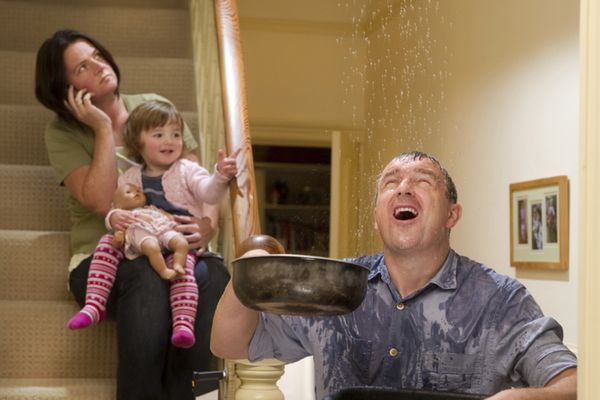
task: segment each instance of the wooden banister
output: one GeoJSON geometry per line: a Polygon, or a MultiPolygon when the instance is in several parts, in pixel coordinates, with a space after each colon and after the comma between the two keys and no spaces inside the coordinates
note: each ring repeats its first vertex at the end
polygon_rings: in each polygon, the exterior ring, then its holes
{"type": "MultiPolygon", "coordinates": [[[[244,245],[254,236],[260,234],[260,225],[256,193],[254,170],[245,87],[245,81],[236,0],[215,0],[215,12],[221,79],[227,153],[230,154],[239,148],[243,149],[238,156],[238,175],[230,185],[232,221],[236,252],[240,252],[244,245]]],[[[258,363],[251,363],[246,360],[232,360],[236,363],[232,372],[239,377],[241,384],[235,395],[235,400],[283,400],[283,395],[277,386],[277,381],[284,371],[284,364],[276,360],[264,360],[258,363]]],[[[231,399],[231,384],[227,382],[227,399],[231,399]]]]}
{"type": "Polygon", "coordinates": [[[244,68],[239,33],[239,21],[236,0],[215,0],[216,27],[219,46],[219,53],[227,151],[228,155],[239,148],[243,148],[238,157],[238,175],[230,186],[230,191],[232,210],[233,229],[236,248],[246,239],[252,235],[260,234],[260,224],[256,196],[253,161],[245,87],[244,68]]]}

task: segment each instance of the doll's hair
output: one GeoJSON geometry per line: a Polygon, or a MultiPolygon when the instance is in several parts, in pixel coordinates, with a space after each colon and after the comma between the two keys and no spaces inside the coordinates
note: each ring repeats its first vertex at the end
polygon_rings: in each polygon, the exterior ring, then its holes
{"type": "MultiPolygon", "coordinates": [[[[128,156],[138,163],[145,163],[140,152],[142,148],[141,138],[142,132],[159,127],[165,126],[169,123],[174,123],[178,124],[183,135],[184,125],[183,118],[174,105],[166,101],[158,100],[150,100],[137,106],[130,114],[124,129],[123,138],[126,152],[128,156]]],[[[184,149],[186,149],[185,142],[184,143],[184,149]]],[[[182,151],[182,157],[184,152],[182,151]]]]}

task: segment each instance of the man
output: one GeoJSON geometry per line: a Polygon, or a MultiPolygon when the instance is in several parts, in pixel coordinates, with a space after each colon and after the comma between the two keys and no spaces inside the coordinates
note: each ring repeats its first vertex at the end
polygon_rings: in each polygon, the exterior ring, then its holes
{"type": "Polygon", "coordinates": [[[449,234],[462,215],[455,185],[445,169],[431,156],[418,152],[400,154],[385,167],[378,181],[374,214],[375,226],[383,241],[383,253],[351,260],[370,267],[368,291],[362,304],[352,313],[340,316],[322,317],[281,316],[257,312],[244,307],[235,296],[230,283],[219,303],[213,324],[211,349],[218,356],[232,359],[247,358],[253,361],[263,358],[276,358],[290,363],[309,355],[314,355],[317,399],[347,387],[367,385],[494,395],[489,399],[576,399],[576,358],[562,343],[562,329],[556,321],[543,315],[539,307],[524,287],[514,279],[497,274],[488,267],[457,254],[450,247],[449,234]]]}

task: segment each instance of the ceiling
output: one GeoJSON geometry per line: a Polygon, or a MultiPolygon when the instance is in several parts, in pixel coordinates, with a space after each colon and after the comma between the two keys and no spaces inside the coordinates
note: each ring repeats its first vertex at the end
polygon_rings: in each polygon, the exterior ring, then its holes
{"type": "Polygon", "coordinates": [[[328,22],[335,23],[354,23],[353,18],[357,18],[368,9],[371,9],[375,4],[379,4],[393,1],[395,0],[238,0],[237,3],[240,18],[293,21],[302,21],[324,23],[328,22]]]}

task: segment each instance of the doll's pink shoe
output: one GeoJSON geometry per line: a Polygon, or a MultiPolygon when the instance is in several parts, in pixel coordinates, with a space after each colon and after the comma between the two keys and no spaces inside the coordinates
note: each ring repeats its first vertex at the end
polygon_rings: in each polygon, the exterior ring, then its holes
{"type": "Polygon", "coordinates": [[[172,335],[171,342],[175,347],[184,348],[189,348],[193,346],[195,342],[195,338],[193,334],[186,330],[176,330],[172,335]]]}

